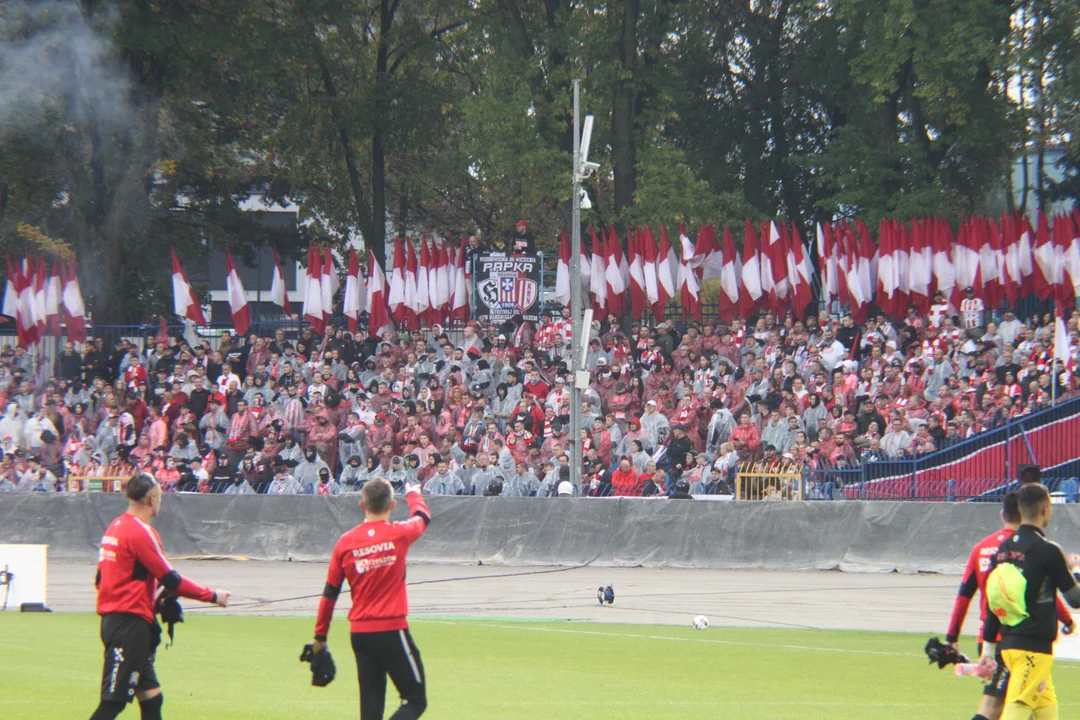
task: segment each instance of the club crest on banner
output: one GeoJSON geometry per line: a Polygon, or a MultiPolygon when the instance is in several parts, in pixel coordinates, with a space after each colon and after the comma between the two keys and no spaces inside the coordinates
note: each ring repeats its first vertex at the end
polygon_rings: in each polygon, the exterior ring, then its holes
{"type": "Polygon", "coordinates": [[[532,256],[486,254],[477,258],[477,279],[476,290],[478,301],[477,314],[482,321],[502,321],[520,314],[525,320],[538,321],[540,292],[539,273],[539,259],[532,256]]]}

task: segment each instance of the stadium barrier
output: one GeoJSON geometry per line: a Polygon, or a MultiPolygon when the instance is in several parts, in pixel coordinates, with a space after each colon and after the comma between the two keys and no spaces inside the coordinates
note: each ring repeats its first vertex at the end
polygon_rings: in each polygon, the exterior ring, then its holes
{"type": "MultiPolygon", "coordinates": [[[[791,570],[830,569],[872,572],[960,572],[971,546],[999,524],[998,507],[989,503],[816,502],[709,502],[653,499],[487,498],[431,497],[432,526],[410,555],[419,562],[475,564],[699,568],[791,570]]],[[[261,560],[325,561],[340,534],[361,521],[356,496],[303,496],[283,497],[168,495],[156,525],[171,556],[238,556],[261,560]]],[[[104,527],[127,507],[125,498],[116,492],[57,495],[0,493],[0,543],[50,544],[50,557],[94,560],[104,527]]],[[[1070,551],[1080,550],[1080,505],[1063,505],[1056,508],[1049,534],[1070,551]]],[[[404,517],[403,503],[395,517],[404,517]]]]}

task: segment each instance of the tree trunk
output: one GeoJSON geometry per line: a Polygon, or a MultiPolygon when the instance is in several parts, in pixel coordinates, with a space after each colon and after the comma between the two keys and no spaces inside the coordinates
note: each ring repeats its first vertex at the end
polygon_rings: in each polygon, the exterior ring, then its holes
{"type": "Polygon", "coordinates": [[[386,234],[386,206],[385,129],[384,124],[389,112],[388,64],[389,48],[388,37],[392,29],[400,0],[380,0],[380,29],[377,49],[374,94],[374,121],[372,129],[372,164],[371,171],[372,199],[370,211],[370,233],[365,234],[365,238],[380,263],[385,265],[386,234]]]}
{"type": "Polygon", "coordinates": [[[634,133],[635,75],[637,60],[637,22],[640,11],[640,0],[625,0],[618,46],[618,53],[620,68],[619,77],[616,82],[612,105],[612,161],[614,177],[614,190],[615,212],[618,217],[632,205],[636,191],[636,153],[634,133]]]}

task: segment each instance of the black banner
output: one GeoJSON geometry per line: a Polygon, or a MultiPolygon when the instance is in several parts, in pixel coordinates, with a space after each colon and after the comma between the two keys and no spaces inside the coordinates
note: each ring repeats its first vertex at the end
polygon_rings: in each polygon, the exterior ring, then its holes
{"type": "Polygon", "coordinates": [[[540,288],[541,265],[539,257],[534,255],[508,255],[500,253],[486,253],[476,255],[474,277],[476,285],[475,300],[475,312],[477,319],[483,322],[502,322],[519,314],[527,321],[538,322],[541,307],[540,288]]]}

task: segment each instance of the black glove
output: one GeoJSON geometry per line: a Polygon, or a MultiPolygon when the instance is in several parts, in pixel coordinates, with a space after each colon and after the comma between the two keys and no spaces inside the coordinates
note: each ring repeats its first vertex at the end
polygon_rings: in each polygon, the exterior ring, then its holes
{"type": "Polygon", "coordinates": [[[924,651],[928,657],[931,664],[937,663],[940,669],[952,664],[971,662],[968,658],[956,648],[941,642],[938,637],[933,637],[927,641],[924,651]]]}
{"type": "Polygon", "coordinates": [[[324,687],[334,680],[336,673],[336,667],[328,648],[316,654],[314,650],[313,644],[306,644],[300,657],[300,662],[307,662],[311,663],[312,679],[312,685],[316,687],[324,687]]]}
{"type": "Polygon", "coordinates": [[[157,599],[155,607],[155,611],[160,617],[162,623],[166,626],[170,642],[166,647],[170,647],[174,642],[174,628],[175,624],[184,623],[183,611],[182,607],[177,596],[162,592],[157,599]]]}

